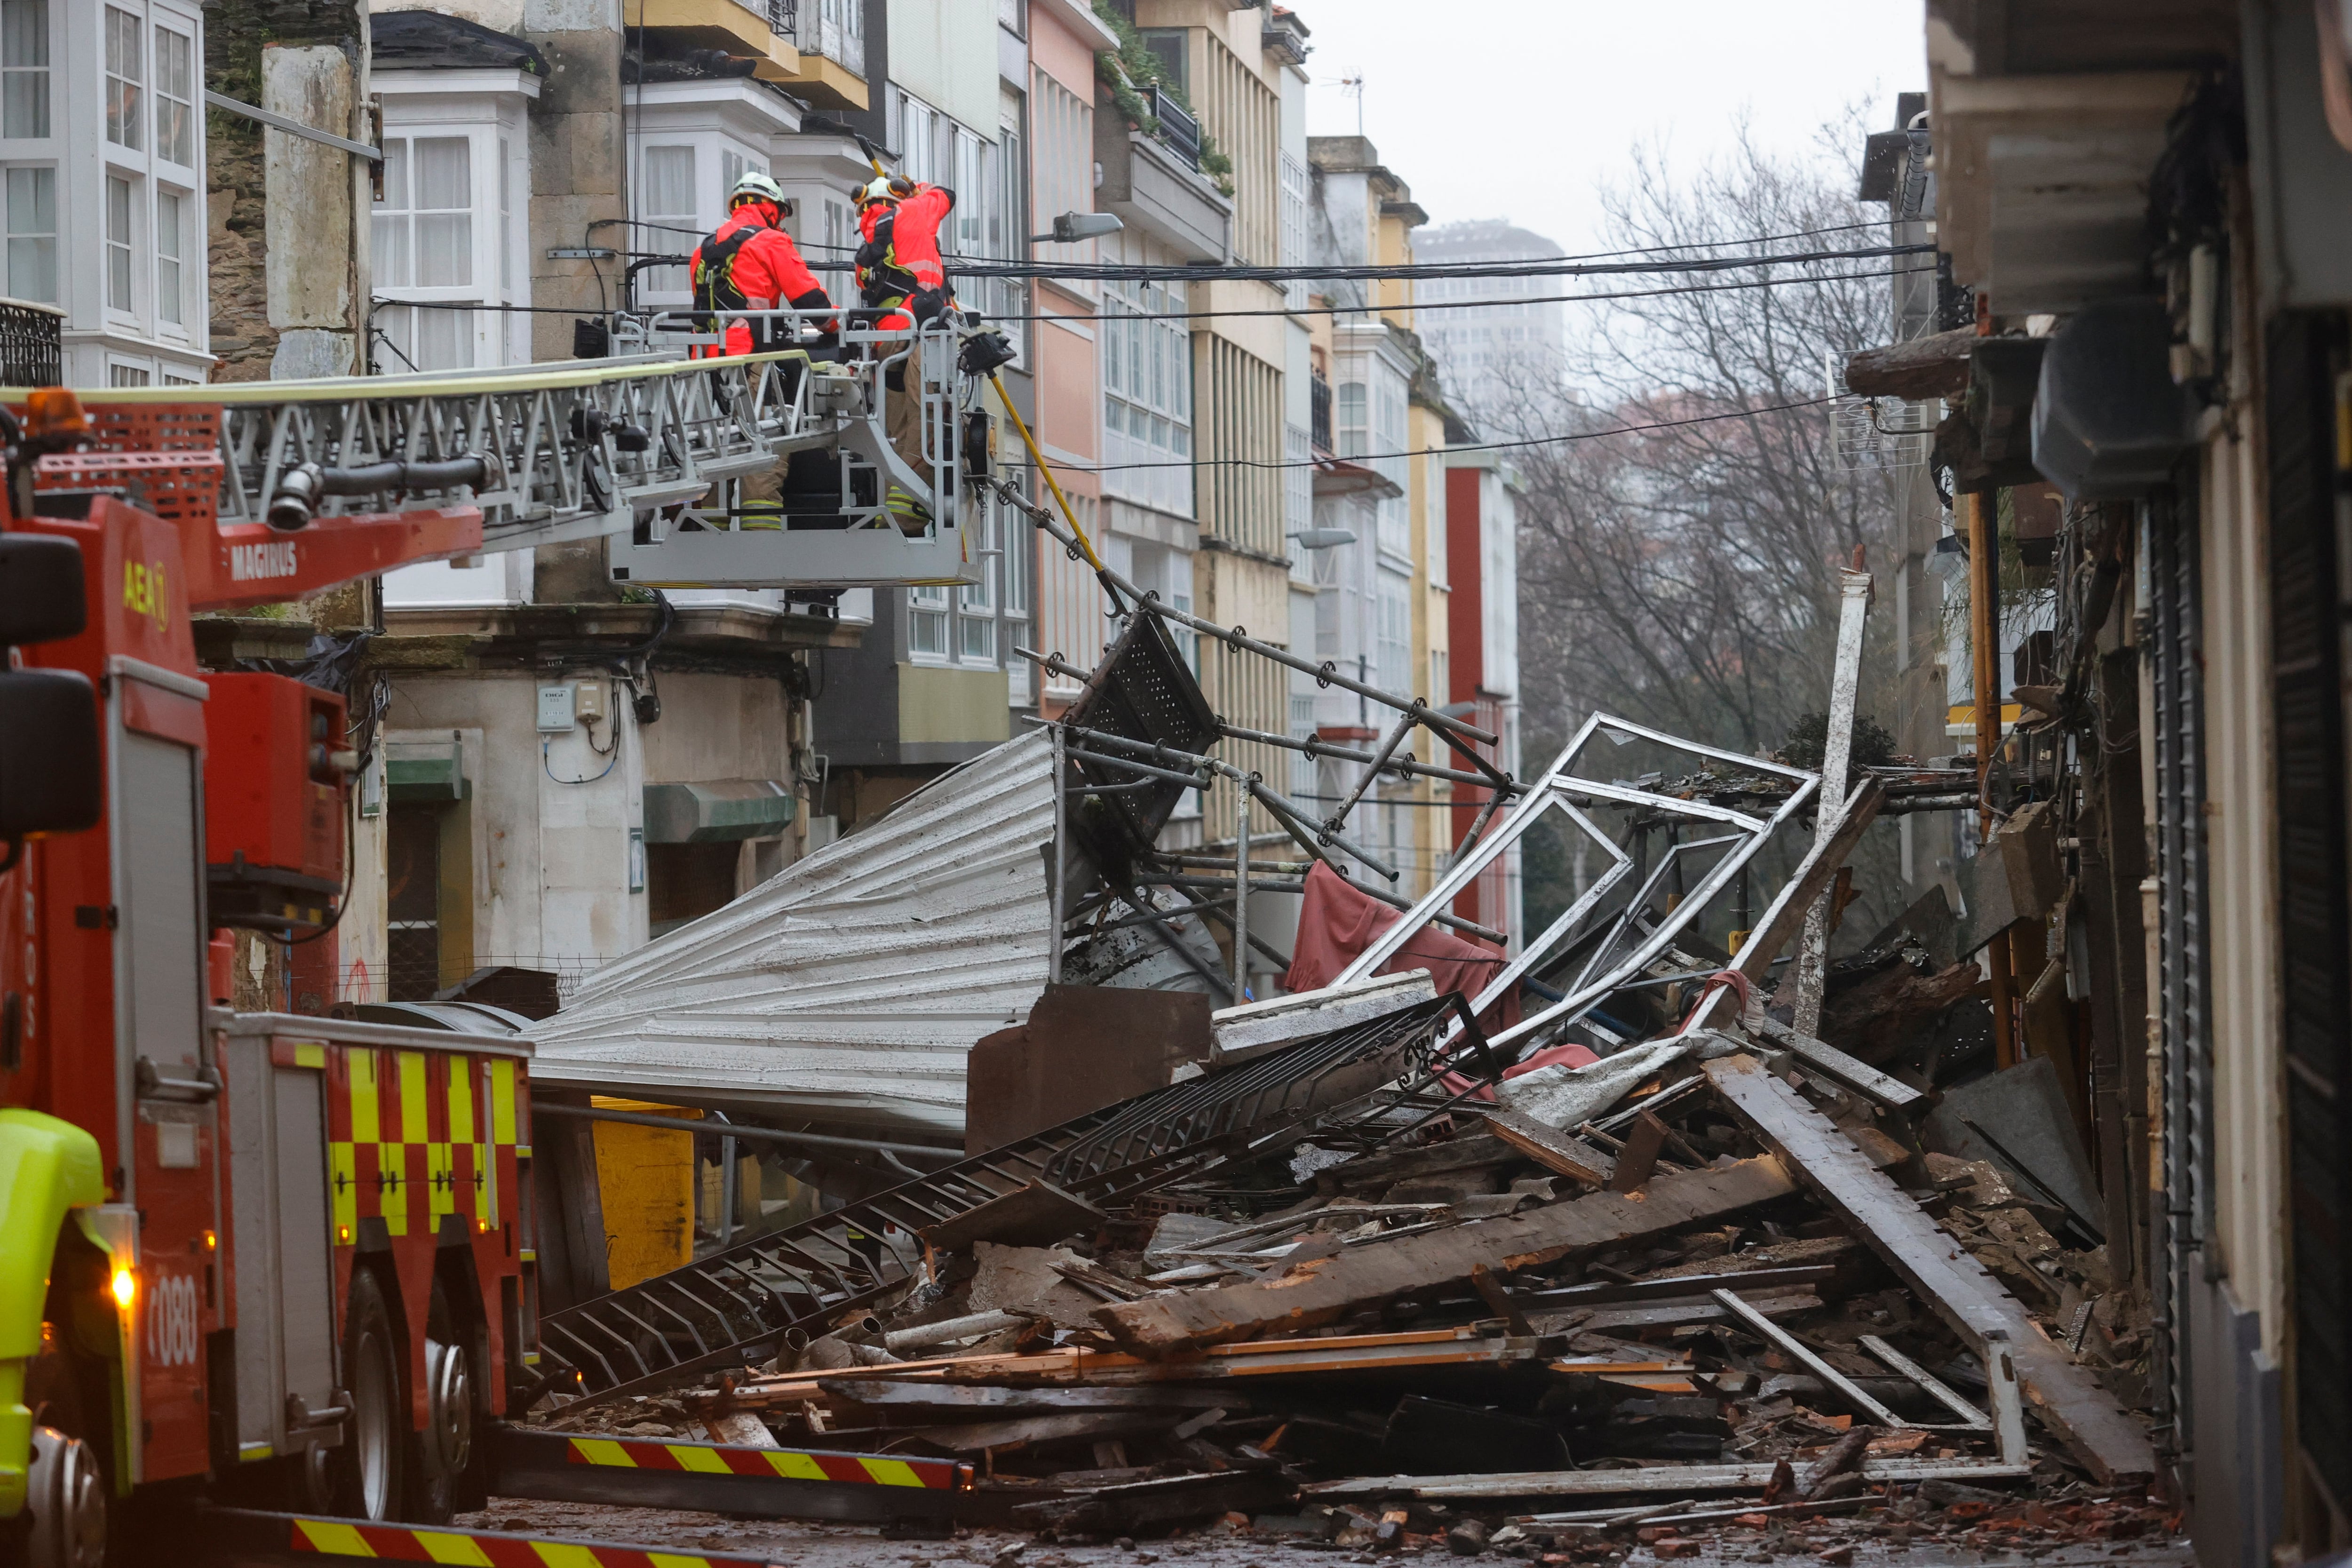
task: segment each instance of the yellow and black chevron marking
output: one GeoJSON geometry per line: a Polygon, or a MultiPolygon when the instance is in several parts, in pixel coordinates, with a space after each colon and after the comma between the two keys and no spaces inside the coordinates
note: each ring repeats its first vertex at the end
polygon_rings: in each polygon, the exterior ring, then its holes
{"type": "Polygon", "coordinates": [[[769,1559],[754,1555],[684,1551],[520,1535],[240,1510],[216,1510],[208,1516],[208,1542],[217,1552],[231,1555],[241,1551],[277,1557],[362,1559],[496,1568],[781,1568],[769,1559]]]}
{"type": "Polygon", "coordinates": [[[569,1439],[568,1464],[931,1489],[955,1489],[971,1485],[970,1467],[950,1461],[869,1455],[640,1440],[573,1436],[569,1439]]]}

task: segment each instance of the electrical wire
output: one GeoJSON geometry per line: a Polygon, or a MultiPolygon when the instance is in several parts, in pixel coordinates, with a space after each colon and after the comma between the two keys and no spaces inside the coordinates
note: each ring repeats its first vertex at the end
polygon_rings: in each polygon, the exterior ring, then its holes
{"type": "Polygon", "coordinates": [[[1732,283],[1676,286],[1653,289],[1543,296],[1523,296],[1458,301],[1428,301],[1417,300],[1410,305],[1385,307],[1365,304],[1145,312],[1122,309],[1088,317],[1071,313],[1034,312],[1013,315],[991,314],[982,319],[991,322],[1037,321],[1094,322],[1125,320],[1185,320],[1238,317],[1380,315],[1394,310],[1414,313],[1447,310],[1463,310],[1521,304],[1612,300],[1741,290],[1850,280],[1865,280],[1936,271],[1934,267],[1913,267],[1846,273],[1745,280],[1732,283]]]}
{"type": "Polygon", "coordinates": [[[1874,259],[1935,252],[1932,242],[1841,249],[1628,262],[1528,261],[1394,265],[1280,267],[1243,265],[1157,266],[1143,264],[1049,264],[961,258],[951,275],[973,278],[1060,278],[1124,281],[1252,280],[1270,282],[1342,280],[1438,280],[1457,279],[1566,276],[1601,276],[1728,271],[1761,267],[1874,259]]]}
{"type": "MultiPolygon", "coordinates": [[[[562,785],[583,785],[598,782],[609,774],[617,764],[617,726],[615,726],[615,736],[611,759],[603,772],[592,777],[567,780],[552,773],[551,752],[551,740],[542,740],[542,755],[543,768],[550,779],[562,785]]],[[[588,743],[593,749],[592,738],[588,743]]]]}
{"type": "MultiPolygon", "coordinates": [[[[1622,435],[1646,433],[1819,406],[1838,401],[1832,395],[1686,418],[1517,440],[1458,444],[1397,452],[1344,455],[1338,461],[1364,463],[1478,451],[1496,451],[1554,446],[1622,435]]],[[[1168,468],[1234,468],[1274,470],[1321,468],[1329,460],[1284,461],[1242,458],[1194,458],[1190,460],[1089,466],[1061,461],[1057,466],[1064,472],[1103,473],[1168,468]]]]}

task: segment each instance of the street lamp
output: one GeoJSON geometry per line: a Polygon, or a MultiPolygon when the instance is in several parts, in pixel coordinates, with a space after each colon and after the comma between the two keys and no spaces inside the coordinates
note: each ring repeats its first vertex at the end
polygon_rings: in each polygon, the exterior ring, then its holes
{"type": "Polygon", "coordinates": [[[1296,541],[1306,550],[1314,551],[1340,547],[1357,542],[1357,535],[1346,530],[1334,528],[1312,528],[1306,530],[1290,531],[1286,536],[1296,541]]]}
{"type": "Polygon", "coordinates": [[[1070,212],[1055,217],[1051,233],[1032,236],[1031,244],[1053,243],[1068,244],[1120,232],[1124,226],[1122,220],[1114,213],[1070,212]]]}

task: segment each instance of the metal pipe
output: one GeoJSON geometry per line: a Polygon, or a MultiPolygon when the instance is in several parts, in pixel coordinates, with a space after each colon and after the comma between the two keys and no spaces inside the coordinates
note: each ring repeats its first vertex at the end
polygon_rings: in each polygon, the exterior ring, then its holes
{"type": "MultiPolygon", "coordinates": [[[[1235,888],[1231,880],[1216,878],[1164,875],[1139,878],[1138,881],[1185,890],[1228,892],[1235,888]]],[[[1431,921],[1489,942],[1503,942],[1507,939],[1501,933],[1461,917],[1449,914],[1432,914],[1431,921]]],[[[1259,878],[1249,884],[1257,892],[1304,893],[1305,879],[1259,878]]],[[[1401,910],[1413,907],[1406,899],[1351,880],[1349,885],[1376,900],[1401,910]]]]}
{"type": "Polygon", "coordinates": [[[1051,732],[1052,763],[1054,773],[1054,826],[1053,884],[1050,894],[1052,943],[1048,957],[1048,981],[1053,984],[1063,981],[1067,869],[1067,784],[1068,765],[1065,731],[1057,726],[1051,732]]]}
{"type": "Polygon", "coordinates": [[[882,1152],[908,1157],[937,1159],[951,1163],[962,1159],[961,1151],[848,1137],[793,1131],[747,1125],[700,1122],[679,1118],[577,1106],[534,1099],[531,1113],[643,1126],[696,1134],[712,1134],[725,1126],[727,1135],[736,1139],[865,1152],[882,1152]]]}
{"type": "Polygon", "coordinates": [[[1420,703],[1416,702],[1414,709],[1406,712],[1388,735],[1378,755],[1361,775],[1352,792],[1324,825],[1326,832],[1335,832],[1338,825],[1346,819],[1377,781],[1380,773],[1404,737],[1411,731],[1420,710],[1420,703]]]}
{"type": "Polygon", "coordinates": [[[1210,783],[1190,774],[1181,773],[1127,758],[1115,757],[1089,751],[1074,749],[1067,753],[1075,761],[1095,763],[1099,765],[1124,768],[1160,780],[1199,790],[1211,788],[1210,783]]]}
{"type": "Polygon", "coordinates": [[[1247,927],[1249,884],[1250,799],[1245,792],[1237,792],[1237,827],[1234,862],[1235,883],[1234,919],[1233,968],[1236,1005],[1250,1000],[1247,977],[1247,927]]]}
{"type": "Polygon", "coordinates": [[[735,1212],[738,1201],[737,1141],[732,1135],[724,1135],[720,1141],[721,1190],[718,1231],[719,1245],[722,1248],[731,1245],[735,1212]]]}
{"type": "Polygon", "coordinates": [[[884,1348],[894,1354],[912,1350],[922,1349],[1025,1326],[1034,1320],[1010,1311],[995,1310],[963,1316],[885,1333],[883,1342],[884,1348]]]}
{"type": "MultiPolygon", "coordinates": [[[[1332,664],[1317,665],[1248,636],[1243,628],[1229,628],[1177,609],[1144,594],[1117,572],[1105,568],[1099,575],[1123,591],[1143,609],[1238,649],[1246,650],[1317,679],[1319,683],[1340,688],[1401,711],[1412,711],[1420,700],[1401,698],[1340,674],[1332,664]]],[[[1498,737],[1454,717],[1422,706],[1419,715],[1421,721],[1487,745],[1499,744],[1498,737]]],[[[1024,502],[1016,503],[1066,546],[1077,547],[1078,541],[1046,509],[1024,502]]]]}
{"type": "MultiPolygon", "coordinates": [[[[1229,738],[1294,751],[1313,757],[1330,757],[1340,760],[1370,763],[1376,759],[1373,752],[1337,745],[1311,738],[1304,740],[1261,731],[1220,721],[1221,733],[1229,738]]],[[[1389,763],[1385,771],[1402,776],[1426,777],[1487,789],[1505,795],[1524,794],[1524,786],[1514,782],[1508,790],[1499,790],[1486,774],[1443,767],[1409,759],[1389,763]]]]}

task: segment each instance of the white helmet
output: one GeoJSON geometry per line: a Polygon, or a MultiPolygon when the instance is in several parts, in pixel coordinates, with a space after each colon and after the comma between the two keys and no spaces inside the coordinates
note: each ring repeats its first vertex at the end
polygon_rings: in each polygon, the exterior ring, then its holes
{"type": "Polygon", "coordinates": [[[774,205],[781,210],[786,206],[786,198],[779,184],[767,173],[755,169],[748,169],[738,180],[730,194],[728,204],[730,210],[747,200],[763,201],[774,205]]]}

